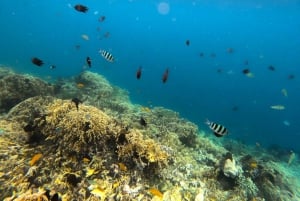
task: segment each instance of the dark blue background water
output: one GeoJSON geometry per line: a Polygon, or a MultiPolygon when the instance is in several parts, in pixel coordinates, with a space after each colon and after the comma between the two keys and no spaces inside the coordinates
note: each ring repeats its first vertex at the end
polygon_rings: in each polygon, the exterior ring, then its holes
{"type": "Polygon", "coordinates": [[[109,81],[129,91],[132,101],[147,106],[161,105],[178,111],[183,116],[197,123],[201,129],[207,129],[203,122],[206,118],[226,125],[230,131],[228,138],[238,139],[250,144],[257,142],[263,145],[278,144],[284,147],[297,149],[300,136],[300,93],[300,1],[277,0],[273,1],[161,1],[122,1],[118,0],[104,1],[89,0],[75,1],[53,0],[49,1],[31,0],[26,1],[2,0],[0,10],[0,23],[1,27],[0,38],[0,63],[14,67],[17,71],[31,73],[45,78],[77,75],[85,64],[85,56],[91,56],[93,65],[92,71],[100,73],[107,77],[109,81]],[[99,49],[109,50],[117,60],[113,63],[108,63],[98,53],[99,49]],[[73,6],[79,2],[89,7],[89,11],[85,14],[74,11],[73,6]],[[46,64],[40,68],[33,65],[30,60],[34,56],[43,59],[46,64]],[[169,80],[165,85],[161,81],[162,75],[167,66],[170,70],[169,80]],[[134,74],[139,65],[143,66],[142,79],[137,81],[134,74]],[[270,105],[282,104],[286,106],[285,110],[279,111],[270,109],[270,105]],[[248,67],[255,76],[251,79],[240,72],[248,67]],[[159,12],[159,5],[169,5],[169,12],[165,13],[159,12]],[[284,88],[288,90],[288,97],[284,97],[280,91],[284,88]],[[90,41],[83,40],[81,34],[89,35],[90,41]],[[101,15],[107,16],[104,22],[97,21],[101,15]],[[267,69],[271,64],[277,69],[273,72],[267,69]],[[54,64],[58,67],[53,70],[49,69],[50,64],[54,64]],[[290,74],[296,75],[294,80],[287,79],[290,74]],[[103,37],[106,32],[110,32],[110,38],[103,37]],[[231,54],[227,52],[228,47],[235,50],[231,54]],[[186,46],[185,40],[190,40],[190,46],[186,46]],[[289,122],[289,126],[283,125],[285,120],[289,122]],[[245,66],[244,61],[249,60],[249,65],[245,66]],[[233,111],[232,107],[238,107],[238,111],[233,111]],[[76,50],[75,45],[80,45],[80,49],[76,50]],[[201,52],[205,53],[203,57],[198,56],[201,52]],[[213,52],[217,57],[210,56],[213,52]],[[216,71],[222,69],[221,74],[216,71]]]}

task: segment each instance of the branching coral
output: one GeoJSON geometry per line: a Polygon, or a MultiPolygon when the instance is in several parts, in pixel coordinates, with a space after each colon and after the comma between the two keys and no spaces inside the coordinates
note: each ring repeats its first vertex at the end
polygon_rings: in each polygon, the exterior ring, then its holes
{"type": "Polygon", "coordinates": [[[124,137],[126,138],[125,143],[118,146],[118,154],[120,158],[127,158],[136,157],[140,162],[140,163],[144,162],[148,165],[151,163],[156,163],[160,165],[166,165],[168,162],[168,154],[162,148],[158,143],[151,139],[144,139],[142,133],[137,130],[130,130],[124,137]]]}
{"type": "Polygon", "coordinates": [[[76,109],[75,104],[70,101],[57,100],[47,108],[46,125],[41,129],[44,134],[48,140],[52,140],[59,143],[59,149],[70,153],[74,151],[78,153],[86,153],[87,151],[91,151],[95,152],[101,150],[107,146],[106,144],[107,140],[117,134],[121,129],[113,119],[100,110],[94,107],[80,104],[78,110],[76,109]]]}

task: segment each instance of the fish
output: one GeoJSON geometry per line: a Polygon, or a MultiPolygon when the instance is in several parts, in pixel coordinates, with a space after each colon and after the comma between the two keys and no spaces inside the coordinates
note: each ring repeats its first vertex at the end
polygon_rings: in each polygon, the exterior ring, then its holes
{"type": "Polygon", "coordinates": [[[162,82],[165,83],[167,82],[169,75],[169,69],[167,68],[164,73],[162,77],[162,82]]]}
{"type": "Polygon", "coordinates": [[[89,68],[91,68],[91,58],[90,57],[86,57],[86,62],[89,68]]]}
{"type": "Polygon", "coordinates": [[[247,74],[251,72],[250,71],[249,69],[243,69],[242,73],[243,71],[243,74],[247,74]]]}
{"type": "Polygon", "coordinates": [[[217,70],[218,73],[222,73],[223,71],[223,69],[219,68],[217,70]]]}
{"type": "Polygon", "coordinates": [[[103,36],[105,38],[109,38],[110,36],[110,32],[106,32],[103,36]]]}
{"type": "Polygon", "coordinates": [[[74,9],[79,12],[86,13],[88,11],[88,7],[80,4],[78,4],[74,6],[74,9]]]}
{"type": "Polygon", "coordinates": [[[271,109],[278,110],[284,110],[285,108],[285,106],[283,105],[274,105],[270,106],[271,109]]]}
{"type": "Polygon", "coordinates": [[[107,16],[100,16],[98,19],[99,22],[101,22],[105,21],[106,17],[107,16]]]}
{"type": "Polygon", "coordinates": [[[290,74],[289,76],[288,74],[288,79],[291,80],[292,80],[296,77],[292,74],[290,74]]]}
{"type": "Polygon", "coordinates": [[[76,46],[75,44],[75,49],[78,50],[80,50],[80,46],[81,47],[78,43],[76,46]]]}
{"type": "Polygon", "coordinates": [[[81,100],[77,98],[74,98],[70,101],[74,103],[78,111],[79,107],[80,102],[82,105],[82,101],[81,100]]]}
{"type": "Polygon", "coordinates": [[[247,69],[243,69],[242,73],[246,75],[246,76],[251,78],[255,76],[254,75],[250,70],[251,69],[245,68],[247,69]]]}
{"type": "Polygon", "coordinates": [[[49,68],[52,69],[56,69],[56,66],[54,65],[50,65],[49,68]]]}
{"type": "Polygon", "coordinates": [[[280,92],[284,95],[282,96],[288,97],[288,93],[286,89],[284,88],[280,90],[282,91],[280,92]]]}
{"type": "Polygon", "coordinates": [[[83,34],[81,35],[82,39],[83,39],[87,41],[89,40],[89,36],[85,34],[83,34]]]}
{"type": "Polygon", "coordinates": [[[290,166],[295,159],[296,158],[296,154],[291,150],[289,156],[288,162],[288,166],[290,166]]]}
{"type": "Polygon", "coordinates": [[[163,193],[156,188],[150,188],[148,191],[154,196],[157,196],[161,201],[163,198],[163,193]]]}
{"type": "Polygon", "coordinates": [[[211,53],[210,57],[211,56],[213,58],[217,57],[216,56],[216,54],[215,53],[211,53]]]}
{"type": "Polygon", "coordinates": [[[284,120],[283,123],[285,126],[290,126],[290,122],[288,120],[284,120]]]}
{"type": "Polygon", "coordinates": [[[234,49],[232,48],[227,48],[227,52],[229,53],[233,53],[234,51],[234,49]]]}
{"type": "Polygon", "coordinates": [[[78,83],[76,84],[77,88],[81,89],[82,87],[83,89],[85,85],[82,83],[78,83]]]}
{"type": "Polygon", "coordinates": [[[33,64],[40,67],[41,66],[45,63],[40,59],[36,57],[33,57],[31,60],[33,64]]]}
{"type": "Polygon", "coordinates": [[[238,111],[239,109],[239,107],[237,106],[233,106],[232,109],[232,111],[238,111]]]}
{"type": "Polygon", "coordinates": [[[119,168],[120,170],[125,172],[126,170],[127,172],[127,166],[123,163],[119,162],[121,163],[118,163],[119,168]]]}
{"type": "Polygon", "coordinates": [[[148,107],[141,106],[140,110],[143,112],[147,112],[147,113],[151,112],[151,109],[148,107]]]}
{"type": "Polygon", "coordinates": [[[204,57],[204,53],[202,52],[200,52],[199,55],[200,57],[204,57]]]}
{"type": "Polygon", "coordinates": [[[226,129],[223,125],[212,122],[208,120],[207,119],[206,123],[213,132],[216,137],[222,137],[227,134],[228,134],[228,132],[227,127],[226,129]]]}
{"type": "Polygon", "coordinates": [[[141,66],[137,69],[136,74],[136,78],[139,79],[141,78],[142,72],[142,67],[141,66]]]}
{"type": "Polygon", "coordinates": [[[190,40],[186,40],[186,42],[185,42],[188,47],[190,44],[190,40]]]}
{"type": "Polygon", "coordinates": [[[32,158],[29,163],[30,166],[33,166],[39,159],[40,161],[40,159],[43,155],[40,153],[36,154],[32,157],[32,158]]]}
{"type": "Polygon", "coordinates": [[[109,52],[105,50],[99,50],[99,52],[103,58],[107,60],[109,62],[114,62],[114,58],[112,54],[109,52]]]}
{"type": "Polygon", "coordinates": [[[275,71],[275,67],[271,65],[267,67],[269,68],[268,69],[271,71],[275,71]]]}
{"type": "Polygon", "coordinates": [[[147,124],[146,120],[142,117],[141,116],[139,121],[140,125],[141,125],[145,127],[147,126],[147,124]]]}

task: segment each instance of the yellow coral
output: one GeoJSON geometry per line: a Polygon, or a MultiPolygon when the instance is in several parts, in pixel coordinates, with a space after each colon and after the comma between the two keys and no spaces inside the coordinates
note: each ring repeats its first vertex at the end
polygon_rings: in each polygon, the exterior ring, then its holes
{"type": "Polygon", "coordinates": [[[94,149],[98,147],[104,147],[107,139],[109,139],[113,134],[118,132],[118,127],[113,119],[100,110],[92,106],[87,106],[83,104],[79,104],[79,109],[77,110],[74,103],[69,100],[56,100],[53,104],[49,105],[46,120],[47,123],[43,129],[43,131],[47,136],[48,140],[60,141],[60,146],[59,148],[69,152],[85,152],[90,149],[94,149]]]}
{"type": "Polygon", "coordinates": [[[169,157],[167,153],[161,148],[160,144],[151,139],[144,139],[143,135],[142,134],[139,130],[130,130],[130,131],[126,136],[128,143],[121,146],[119,146],[119,150],[118,151],[119,157],[126,157],[131,156],[135,152],[137,153],[139,158],[146,158],[148,163],[157,163],[160,165],[167,164],[168,158],[169,157]]]}

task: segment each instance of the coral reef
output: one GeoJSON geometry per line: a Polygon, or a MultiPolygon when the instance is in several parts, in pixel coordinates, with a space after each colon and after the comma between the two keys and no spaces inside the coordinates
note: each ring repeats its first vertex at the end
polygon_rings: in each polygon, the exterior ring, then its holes
{"type": "Polygon", "coordinates": [[[107,80],[101,76],[90,72],[85,72],[69,80],[59,80],[55,85],[55,93],[57,97],[41,95],[29,98],[15,105],[7,114],[0,117],[0,200],[81,200],[94,201],[113,200],[118,201],[133,200],[155,201],[159,200],[170,201],[203,201],[207,200],[230,201],[250,200],[254,201],[273,200],[283,201],[300,199],[299,180],[294,175],[298,174],[299,164],[297,155],[293,156],[293,163],[288,164],[288,155],[284,155],[284,162],[280,161],[261,148],[246,146],[233,140],[217,143],[211,139],[194,124],[183,118],[176,112],[160,107],[148,108],[130,103],[127,92],[109,84],[107,80]]]}
{"type": "Polygon", "coordinates": [[[27,75],[16,74],[11,71],[7,69],[2,69],[1,67],[0,74],[0,112],[6,112],[14,106],[20,102],[30,97],[41,95],[54,95],[54,89],[52,85],[45,82],[38,78],[27,75]]]}
{"type": "Polygon", "coordinates": [[[129,100],[128,92],[110,84],[102,75],[88,71],[84,71],[77,76],[73,77],[70,79],[61,79],[56,82],[55,87],[56,96],[65,99],[70,99],[76,97],[83,101],[87,104],[95,106],[101,109],[107,113],[113,115],[121,115],[124,113],[128,113],[128,110],[132,109],[132,105],[129,100]]]}

